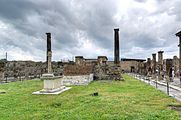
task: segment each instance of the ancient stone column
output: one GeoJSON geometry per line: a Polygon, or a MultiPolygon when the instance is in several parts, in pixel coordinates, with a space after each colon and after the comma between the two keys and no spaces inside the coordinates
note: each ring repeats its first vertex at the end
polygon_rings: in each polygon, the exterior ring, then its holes
{"type": "Polygon", "coordinates": [[[52,73],[52,69],[51,62],[52,57],[51,44],[51,33],[46,33],[47,37],[47,61],[48,73],[52,73]]]}
{"type": "MultiPolygon", "coordinates": [[[[176,56],[174,56],[173,59],[173,64],[174,70],[176,75],[178,75],[179,70],[179,58],[176,56]]],[[[180,76],[176,76],[178,77],[180,76]]]]}
{"type": "Polygon", "coordinates": [[[151,59],[149,58],[147,58],[146,69],[147,75],[150,76],[151,74],[151,59]]]}
{"type": "Polygon", "coordinates": [[[114,64],[119,64],[120,63],[119,58],[120,60],[119,51],[119,29],[117,28],[118,29],[114,29],[114,64]]]}
{"type": "Polygon", "coordinates": [[[152,74],[155,74],[156,72],[156,53],[152,54],[152,74]]]}
{"type": "Polygon", "coordinates": [[[180,80],[180,84],[181,82],[181,31],[175,34],[177,35],[175,36],[179,37],[179,46],[178,44],[179,48],[179,66],[180,80]]]}
{"type": "Polygon", "coordinates": [[[163,55],[164,51],[158,51],[158,61],[159,71],[160,79],[164,79],[162,78],[163,72],[163,55]]]}

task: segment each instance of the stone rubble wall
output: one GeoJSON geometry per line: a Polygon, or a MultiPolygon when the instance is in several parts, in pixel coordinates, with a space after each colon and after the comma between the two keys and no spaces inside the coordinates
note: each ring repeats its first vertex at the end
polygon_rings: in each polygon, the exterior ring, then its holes
{"type": "MultiPolygon", "coordinates": [[[[75,76],[88,75],[92,73],[94,74],[94,79],[108,79],[110,74],[114,67],[113,68],[114,62],[105,60],[103,58],[101,59],[88,59],[82,60],[82,61],[78,59],[77,62],[71,62],[73,61],[67,62],[62,62],[60,61],[56,62],[52,61],[52,69],[55,76],[59,76],[63,75],[68,76],[75,76]]],[[[5,66],[5,61],[0,60],[0,80],[4,79],[4,78],[6,74],[4,73],[7,73],[9,80],[10,78],[15,79],[20,79],[24,78],[25,79],[38,78],[43,74],[47,72],[47,66],[46,62],[23,61],[8,61],[6,65],[5,66]],[[7,66],[6,70],[5,68],[7,66]]],[[[131,67],[135,67],[134,72],[142,74],[147,75],[149,70],[147,69],[151,68],[152,70],[151,64],[146,62],[128,61],[120,61],[121,71],[127,72],[131,72],[131,67]]],[[[176,76],[179,76],[179,58],[176,56],[174,56],[171,63],[168,64],[167,63],[169,62],[164,62],[163,67],[167,70],[166,74],[168,74],[168,65],[171,66],[171,64],[174,66],[174,71],[176,76]]],[[[158,62],[156,62],[156,69],[158,69],[158,62]]]]}
{"type": "MultiPolygon", "coordinates": [[[[52,69],[55,76],[59,76],[63,75],[68,76],[73,76],[90,75],[88,74],[94,73],[94,79],[110,79],[113,77],[109,78],[113,67],[110,66],[114,66],[114,63],[111,61],[107,61],[103,59],[98,59],[96,63],[94,59],[91,63],[90,59],[87,63],[87,61],[82,62],[82,64],[78,64],[75,62],[71,62],[67,63],[63,62],[52,62],[52,69]]],[[[26,61],[8,61],[7,64],[7,70],[8,78],[13,80],[13,79],[17,80],[24,79],[38,78],[42,76],[42,74],[46,73],[47,69],[46,68],[47,66],[46,62],[42,62],[26,61]]],[[[0,77],[3,78],[4,73],[2,73],[2,77],[1,75],[0,77]]],[[[132,61],[131,63],[128,63],[127,66],[131,65],[132,61]]],[[[0,67],[2,69],[4,69],[4,67],[0,67]]],[[[128,68],[130,68],[129,66],[128,68]]],[[[124,70],[124,67],[123,68],[124,70]]],[[[121,70],[120,71],[121,73],[121,70]]]]}
{"type": "Polygon", "coordinates": [[[63,79],[62,84],[66,86],[77,85],[88,85],[92,80],[93,82],[93,76],[95,75],[91,74],[89,75],[84,75],[70,76],[63,76],[63,79]]]}
{"type": "MultiPolygon", "coordinates": [[[[19,78],[19,77],[27,79],[35,78],[39,78],[43,75],[41,74],[47,73],[47,66],[46,62],[42,62],[26,61],[8,61],[7,64],[6,71],[5,70],[5,65],[4,63],[0,61],[0,79],[4,79],[4,75],[5,71],[7,74],[9,79],[13,79],[15,80],[19,78]]],[[[74,63],[70,62],[63,62],[60,61],[56,62],[52,62],[52,69],[55,76],[58,76],[63,75],[63,71],[65,66],[72,64],[74,63]]]]}
{"type": "Polygon", "coordinates": [[[66,76],[71,76],[84,75],[88,75],[92,73],[93,73],[93,71],[94,65],[90,64],[86,65],[87,64],[83,65],[67,65],[64,69],[63,74],[66,76]]]}
{"type": "Polygon", "coordinates": [[[126,72],[131,72],[131,67],[132,67],[136,68],[133,70],[136,72],[138,72],[139,67],[137,66],[139,66],[139,62],[135,61],[125,61],[121,62],[121,68],[126,72]]]}

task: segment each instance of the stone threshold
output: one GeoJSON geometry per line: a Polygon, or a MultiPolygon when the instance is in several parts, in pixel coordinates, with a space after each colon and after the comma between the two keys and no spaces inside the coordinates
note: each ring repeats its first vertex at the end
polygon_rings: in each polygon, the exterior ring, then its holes
{"type": "Polygon", "coordinates": [[[41,90],[39,91],[34,92],[31,94],[38,95],[57,95],[62,93],[72,88],[70,87],[65,87],[64,89],[58,90],[53,91],[55,92],[41,90]],[[42,93],[42,91],[43,91],[43,92],[42,93]]]}

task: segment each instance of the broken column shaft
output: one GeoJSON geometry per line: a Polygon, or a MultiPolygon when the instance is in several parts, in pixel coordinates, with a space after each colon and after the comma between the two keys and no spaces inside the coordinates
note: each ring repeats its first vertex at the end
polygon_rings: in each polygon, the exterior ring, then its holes
{"type": "Polygon", "coordinates": [[[163,79],[162,74],[163,76],[163,55],[164,51],[158,51],[158,63],[159,71],[160,79],[163,79]]]}
{"type": "Polygon", "coordinates": [[[160,69],[161,67],[161,71],[163,67],[163,55],[164,51],[158,51],[158,65],[161,66],[160,69]]]}
{"type": "Polygon", "coordinates": [[[147,58],[146,69],[148,77],[149,76],[151,75],[151,59],[149,58],[147,58]]]}
{"type": "Polygon", "coordinates": [[[52,69],[51,62],[52,57],[51,44],[51,33],[46,33],[47,37],[47,66],[48,70],[47,71],[48,73],[52,73],[52,69]]]}
{"type": "Polygon", "coordinates": [[[154,54],[156,53],[152,54],[152,73],[155,74],[156,72],[156,54],[154,54]]]}
{"type": "Polygon", "coordinates": [[[119,58],[120,60],[119,51],[119,29],[114,29],[114,64],[119,64],[120,63],[119,58]]]}

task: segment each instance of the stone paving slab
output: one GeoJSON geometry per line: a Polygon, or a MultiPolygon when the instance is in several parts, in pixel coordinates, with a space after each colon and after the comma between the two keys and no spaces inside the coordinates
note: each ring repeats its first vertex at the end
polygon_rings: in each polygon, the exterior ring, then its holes
{"type": "Polygon", "coordinates": [[[42,90],[34,92],[31,94],[38,95],[42,95],[40,94],[49,95],[57,95],[62,93],[72,88],[70,87],[66,87],[66,88],[59,91],[53,92],[39,92],[42,90]]]}

